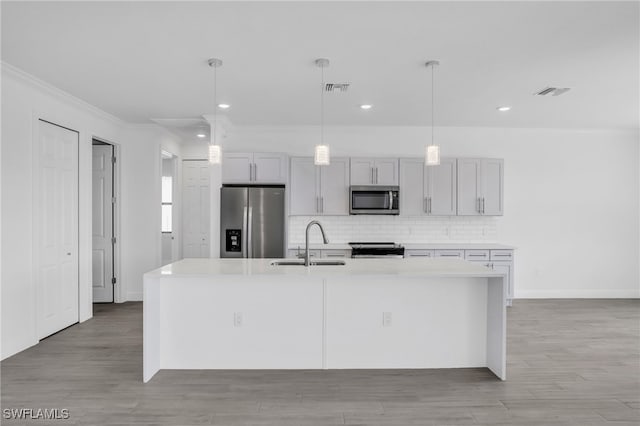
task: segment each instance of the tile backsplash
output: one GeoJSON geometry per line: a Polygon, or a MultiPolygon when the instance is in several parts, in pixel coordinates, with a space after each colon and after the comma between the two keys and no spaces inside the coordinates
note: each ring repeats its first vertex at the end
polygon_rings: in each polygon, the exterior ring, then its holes
{"type": "MultiPolygon", "coordinates": [[[[497,235],[497,217],[415,217],[393,216],[356,215],[352,216],[289,216],[289,245],[304,244],[305,230],[308,222],[315,219],[320,221],[324,228],[331,243],[346,243],[352,241],[389,241],[401,243],[424,243],[463,242],[495,242],[497,235]]],[[[311,233],[311,243],[322,243],[320,232],[315,228],[311,233]]]]}

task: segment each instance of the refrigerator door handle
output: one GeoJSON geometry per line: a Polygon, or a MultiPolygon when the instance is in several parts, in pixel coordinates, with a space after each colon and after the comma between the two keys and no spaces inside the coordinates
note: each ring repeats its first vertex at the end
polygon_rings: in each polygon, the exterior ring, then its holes
{"type": "Polygon", "coordinates": [[[247,208],[246,205],[243,209],[242,233],[242,248],[241,252],[243,259],[247,257],[247,224],[247,208]]]}
{"type": "Polygon", "coordinates": [[[253,257],[252,242],[252,224],[253,208],[248,206],[247,234],[247,255],[248,259],[253,257]]]}

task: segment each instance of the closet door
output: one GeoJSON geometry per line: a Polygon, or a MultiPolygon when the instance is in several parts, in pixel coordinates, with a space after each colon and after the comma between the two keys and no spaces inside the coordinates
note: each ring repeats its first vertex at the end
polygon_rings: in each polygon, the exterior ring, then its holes
{"type": "Polygon", "coordinates": [[[35,190],[36,208],[34,215],[34,237],[36,257],[37,305],[38,319],[37,330],[39,340],[79,321],[78,253],[78,150],[79,136],[77,132],[40,120],[38,126],[36,168],[36,186],[35,190]]]}
{"type": "Polygon", "coordinates": [[[210,172],[208,160],[184,160],[183,165],[183,242],[183,258],[208,258],[210,254],[210,172]]]}

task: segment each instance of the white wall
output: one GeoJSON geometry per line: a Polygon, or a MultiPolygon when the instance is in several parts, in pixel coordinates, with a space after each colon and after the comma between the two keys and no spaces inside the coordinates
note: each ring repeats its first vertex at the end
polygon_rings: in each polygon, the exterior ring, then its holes
{"type": "MultiPolygon", "coordinates": [[[[438,128],[435,133],[444,157],[492,157],[505,159],[505,215],[497,220],[496,241],[517,246],[515,273],[517,297],[640,297],[640,228],[639,224],[640,164],[638,131],[481,128],[438,128]]],[[[417,127],[328,127],[324,136],[335,156],[421,156],[430,129],[417,127]]],[[[320,135],[317,127],[262,127],[236,127],[231,130],[224,146],[225,151],[278,151],[298,155],[311,155],[320,135]]]]}
{"type": "Polygon", "coordinates": [[[80,321],[92,317],[91,266],[91,139],[95,137],[118,144],[121,195],[119,203],[121,266],[118,281],[122,288],[121,297],[141,299],[142,272],[157,267],[160,257],[160,147],[179,154],[178,139],[156,126],[131,126],[51,86],[25,74],[7,64],[2,64],[2,203],[2,246],[1,297],[2,359],[37,343],[32,247],[32,224],[34,219],[32,169],[33,148],[32,131],[33,123],[38,117],[80,132],[79,156],[79,240],[80,321]]]}

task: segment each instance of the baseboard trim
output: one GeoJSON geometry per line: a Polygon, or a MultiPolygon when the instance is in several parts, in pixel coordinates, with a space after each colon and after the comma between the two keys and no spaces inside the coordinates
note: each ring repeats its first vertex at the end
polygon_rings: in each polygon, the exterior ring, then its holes
{"type": "Polygon", "coordinates": [[[562,290],[520,290],[516,292],[515,299],[550,299],[573,298],[578,299],[582,298],[586,299],[591,298],[616,299],[633,299],[640,298],[640,289],[633,290],[629,289],[600,289],[596,290],[588,289],[564,289],[562,290]]]}
{"type": "Polygon", "coordinates": [[[128,292],[127,295],[126,301],[142,301],[143,299],[143,293],[141,292],[128,292]]]}

